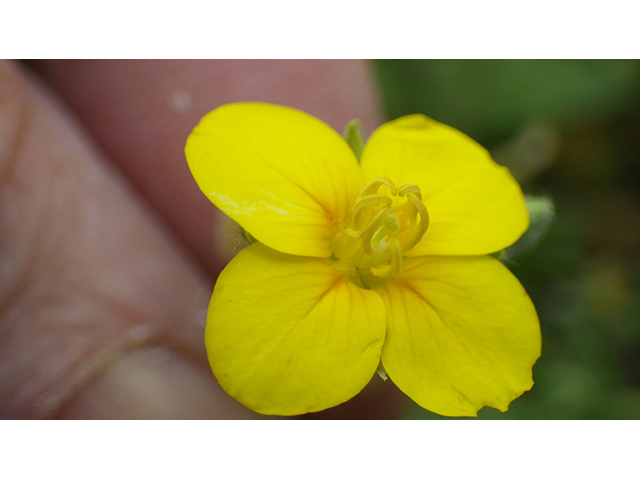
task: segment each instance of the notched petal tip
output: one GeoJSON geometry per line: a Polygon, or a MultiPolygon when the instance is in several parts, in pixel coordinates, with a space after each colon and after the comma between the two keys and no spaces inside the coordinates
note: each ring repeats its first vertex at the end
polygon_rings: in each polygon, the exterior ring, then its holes
{"type": "Polygon", "coordinates": [[[488,406],[505,412],[511,402],[533,387],[532,368],[541,353],[541,339],[539,322],[534,306],[518,280],[498,261],[490,257],[435,257],[408,258],[398,283],[386,285],[381,293],[388,313],[388,327],[382,359],[391,380],[417,403],[424,408],[444,416],[476,416],[481,407],[488,406]]]}
{"type": "Polygon", "coordinates": [[[414,129],[427,129],[435,126],[441,123],[423,114],[417,113],[418,114],[413,114],[402,116],[388,122],[389,125],[392,125],[397,128],[401,128],[409,130],[414,129]]]}

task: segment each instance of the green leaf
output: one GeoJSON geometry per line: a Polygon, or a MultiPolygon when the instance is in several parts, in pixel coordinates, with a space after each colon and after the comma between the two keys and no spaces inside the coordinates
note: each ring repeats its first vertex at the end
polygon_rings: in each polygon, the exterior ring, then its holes
{"type": "Polygon", "coordinates": [[[353,119],[347,123],[344,129],[343,136],[353,151],[359,162],[364,147],[363,132],[362,126],[361,122],[357,119],[353,119]]]}
{"type": "Polygon", "coordinates": [[[389,119],[408,114],[421,113],[459,129],[486,147],[493,147],[534,121],[541,122],[561,129],[588,123],[599,125],[633,109],[639,97],[638,78],[640,71],[640,63],[635,60],[592,60],[588,59],[570,60],[520,60],[516,59],[486,60],[379,60],[375,62],[389,119]]]}

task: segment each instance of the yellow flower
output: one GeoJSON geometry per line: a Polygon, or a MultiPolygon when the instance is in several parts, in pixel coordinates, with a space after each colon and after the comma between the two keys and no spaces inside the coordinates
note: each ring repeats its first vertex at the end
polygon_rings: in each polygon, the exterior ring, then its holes
{"type": "Polygon", "coordinates": [[[383,125],[367,141],[360,164],[343,137],[311,115],[289,108],[257,103],[224,105],[205,116],[187,140],[186,157],[195,179],[209,199],[259,241],[241,251],[220,274],[210,302],[205,338],[210,365],[221,386],[244,405],[263,414],[292,415],[322,410],[349,400],[369,382],[381,362],[390,379],[420,406],[444,416],[474,416],[483,405],[506,411],[510,402],[532,387],[532,366],[540,355],[541,341],[537,312],[521,284],[499,261],[488,255],[514,243],[528,227],[529,219],[523,194],[508,170],[495,164],[486,150],[460,132],[421,115],[409,115],[383,125]]]}

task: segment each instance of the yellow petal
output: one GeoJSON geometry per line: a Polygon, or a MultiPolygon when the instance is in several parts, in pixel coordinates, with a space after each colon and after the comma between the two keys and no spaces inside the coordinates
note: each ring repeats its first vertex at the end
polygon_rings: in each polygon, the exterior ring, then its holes
{"type": "Polygon", "coordinates": [[[358,288],[341,277],[324,259],[293,256],[274,251],[260,244],[253,244],[242,251],[233,259],[218,279],[210,304],[205,339],[210,365],[221,386],[231,395],[249,408],[264,414],[293,415],[325,409],[346,401],[355,395],[368,383],[378,366],[385,332],[384,306],[378,293],[358,288]]]}
{"type": "Polygon", "coordinates": [[[363,184],[362,174],[354,154],[340,135],[318,119],[297,110],[285,107],[256,103],[241,103],[222,106],[205,116],[189,137],[185,149],[188,164],[199,186],[212,202],[241,225],[258,240],[279,251],[299,255],[328,257],[331,253],[330,242],[338,225],[347,215],[363,184]]]}
{"type": "Polygon", "coordinates": [[[489,256],[450,257],[445,256],[407,258],[398,282],[388,284],[381,292],[388,314],[388,329],[382,356],[383,364],[389,376],[397,386],[422,407],[439,414],[449,416],[474,416],[482,406],[490,406],[506,412],[510,402],[532,387],[532,368],[541,351],[541,339],[537,314],[529,297],[518,281],[500,262],[489,256]]]}
{"type": "Polygon", "coordinates": [[[422,115],[410,115],[385,124],[374,133],[366,145],[362,158],[362,167],[368,180],[386,176],[398,186],[410,183],[420,187],[430,222],[428,230],[420,243],[406,254],[411,256],[430,255],[468,255],[492,253],[513,244],[526,230],[529,220],[524,197],[520,188],[507,169],[496,164],[485,149],[461,132],[422,115]]]}

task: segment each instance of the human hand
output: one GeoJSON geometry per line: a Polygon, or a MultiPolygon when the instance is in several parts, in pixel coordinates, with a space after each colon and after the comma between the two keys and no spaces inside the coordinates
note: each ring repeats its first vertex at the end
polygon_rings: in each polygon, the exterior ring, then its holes
{"type": "MultiPolygon", "coordinates": [[[[323,120],[339,130],[352,118],[360,118],[368,131],[380,124],[380,113],[371,74],[364,62],[344,61],[51,61],[29,64],[43,77],[38,79],[20,64],[0,63],[0,418],[258,418],[222,391],[208,368],[203,340],[206,307],[216,277],[230,257],[220,214],[199,190],[186,165],[183,150],[187,135],[205,113],[224,103],[255,100],[297,107],[323,120]]],[[[368,417],[391,415],[396,401],[389,384],[333,410],[334,415],[368,417]]]]}

